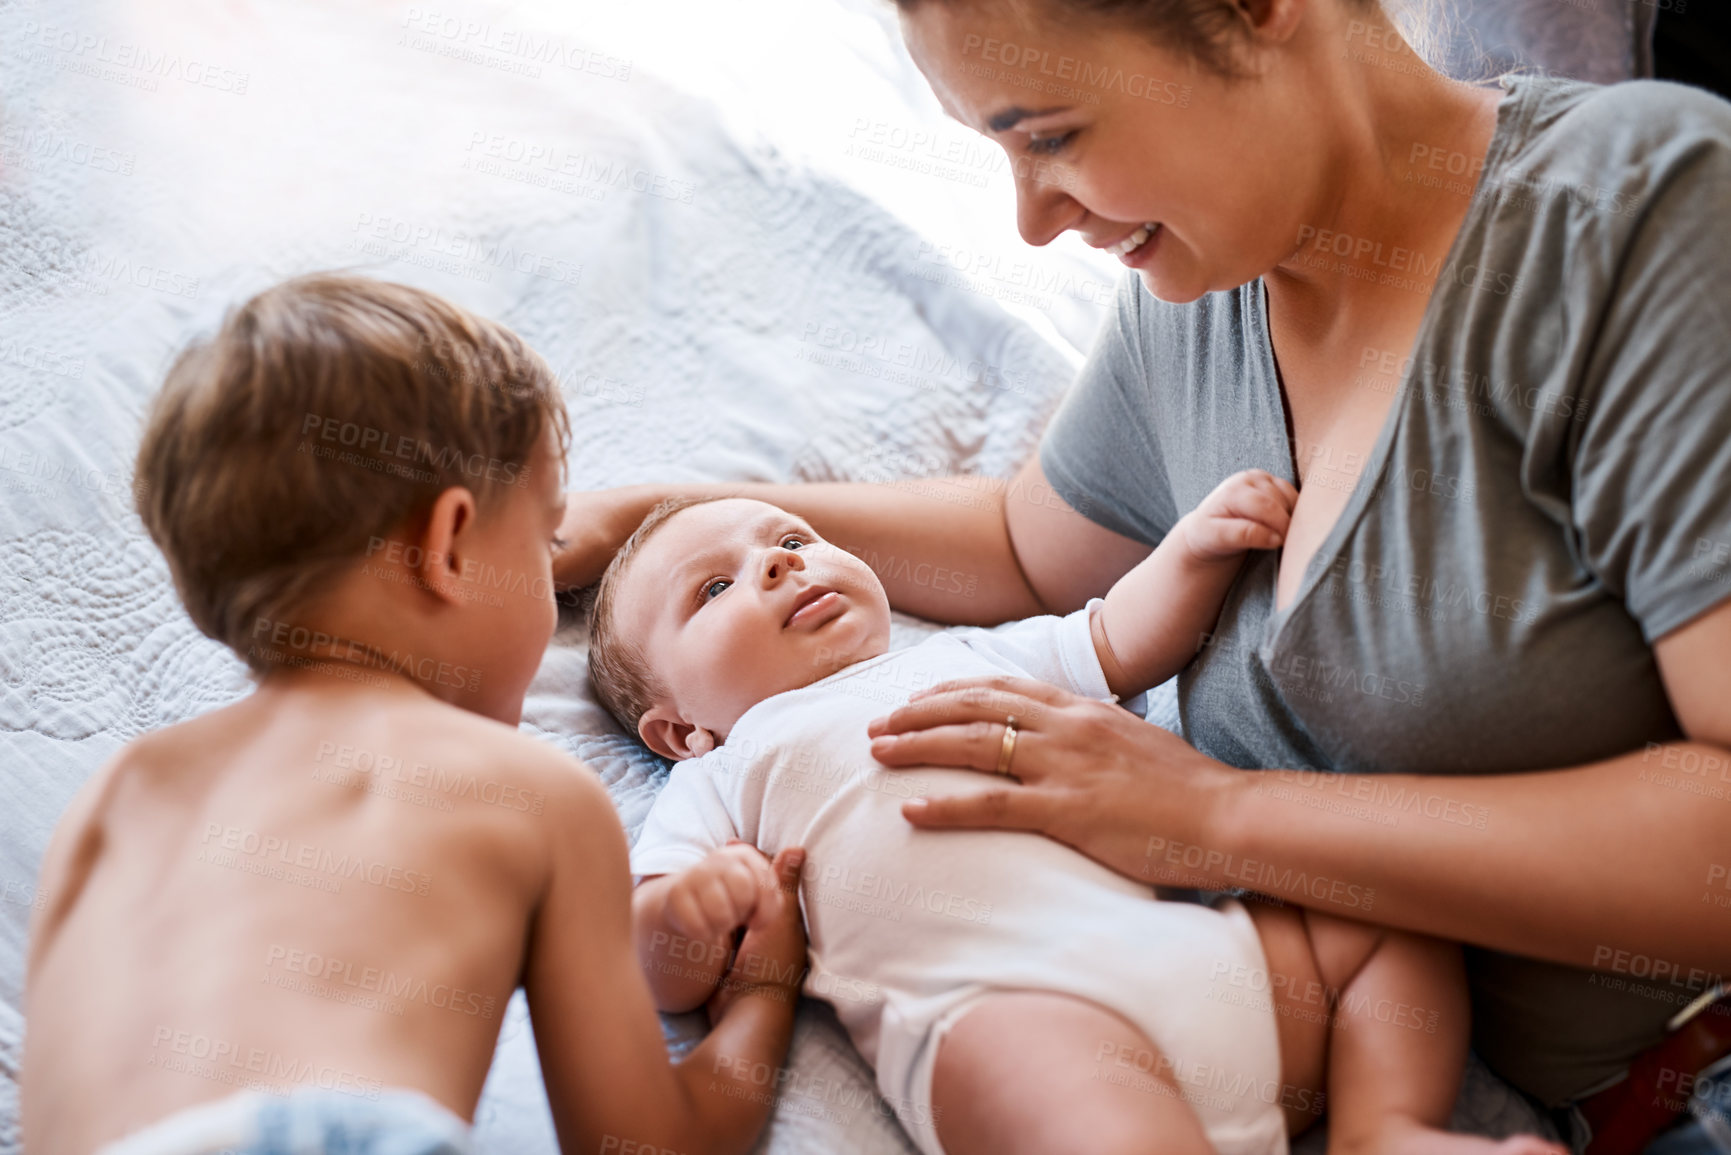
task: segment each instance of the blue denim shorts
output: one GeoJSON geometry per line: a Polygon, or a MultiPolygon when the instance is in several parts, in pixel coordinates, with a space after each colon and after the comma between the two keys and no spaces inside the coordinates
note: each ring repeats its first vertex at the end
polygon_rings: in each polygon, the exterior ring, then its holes
{"type": "Polygon", "coordinates": [[[101,1149],[97,1155],[470,1155],[470,1130],[466,1122],[421,1092],[390,1089],[372,1098],[308,1088],[282,1097],[250,1090],[181,1111],[101,1149]]]}

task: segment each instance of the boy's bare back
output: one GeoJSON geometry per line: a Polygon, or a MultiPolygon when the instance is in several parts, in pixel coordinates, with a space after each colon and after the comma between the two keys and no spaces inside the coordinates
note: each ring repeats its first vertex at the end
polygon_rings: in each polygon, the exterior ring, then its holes
{"type": "Polygon", "coordinates": [[[210,1150],[208,1131],[290,1128],[298,1135],[366,1132],[392,1149],[434,1150],[421,1137],[465,1134],[490,1066],[506,1001],[524,986],[556,1131],[566,1150],[649,1145],[696,1153],[745,1151],[761,1128],[770,1104],[739,1074],[777,1065],[787,1049],[804,946],[797,905],[798,855],[777,862],[762,924],[740,942],[741,973],[779,976],[736,983],[711,1006],[717,1027],[677,1065],[671,1062],[632,948],[626,837],[599,779],[568,756],[517,731],[525,695],[557,624],[550,564],[565,506],[559,483],[569,424],[552,370],[511,331],[409,287],[318,274],[266,290],[228,317],[215,339],[178,357],[153,408],[140,451],[141,517],[165,556],[191,620],[251,666],[259,688],[234,706],[135,740],[81,792],[55,832],[39,880],[48,900],[32,929],[20,1118],[29,1149],[82,1154],[123,1136],[176,1134],[175,1151],[210,1150]]]}
{"type": "Polygon", "coordinates": [[[32,1141],[44,1150],[89,1150],[176,1109],[242,1089],[317,1086],[374,1098],[385,1087],[418,1087],[464,1118],[474,1112],[506,1002],[522,976],[526,927],[549,883],[551,838],[605,839],[607,826],[580,818],[600,787],[572,761],[504,725],[452,708],[409,686],[367,690],[315,673],[132,743],[80,794],[46,861],[42,887],[50,898],[33,939],[30,1033],[49,1063],[62,1050],[83,1084],[59,1080],[49,1100],[33,1094],[32,1141]]]}

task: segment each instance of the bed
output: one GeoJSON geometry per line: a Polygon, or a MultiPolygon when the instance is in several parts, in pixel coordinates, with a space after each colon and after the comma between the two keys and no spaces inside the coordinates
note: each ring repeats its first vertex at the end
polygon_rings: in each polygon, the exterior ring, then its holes
{"type": "MultiPolygon", "coordinates": [[[[0,15],[0,673],[0,1153],[16,1152],[24,944],[39,859],[53,824],[78,786],[128,738],[229,702],[249,689],[240,661],[192,629],[132,508],[130,467],[144,407],[174,351],[251,291],[300,271],[342,267],[428,287],[518,328],[559,372],[577,435],[568,478],[574,489],[678,478],[886,480],[960,472],[1005,478],[1030,452],[1098,325],[1117,267],[1073,240],[1033,251],[1014,238],[1011,183],[1002,154],[940,115],[879,0],[756,0],[742,5],[260,5],[202,0],[144,5],[101,0],[11,1],[0,15]]],[[[828,1008],[808,1000],[801,1010],[788,1080],[760,1149],[774,1153],[911,1151],[828,1008]]],[[[636,832],[668,768],[623,735],[587,690],[583,628],[569,621],[555,638],[528,698],[524,727],[588,763],[606,782],[628,832],[636,832]]],[[[528,1155],[556,1150],[522,996],[510,1004],[476,1122],[480,1151],[528,1155]]],[[[1541,1125],[1524,1102],[1475,1065],[1455,1122],[1492,1135],[1541,1125]]],[[[671,1047],[687,1046],[701,1028],[692,1015],[665,1022],[671,1047]]],[[[937,627],[898,616],[893,644],[905,645],[937,627]]],[[[1152,697],[1151,721],[1176,726],[1170,688],[1152,697]]]]}

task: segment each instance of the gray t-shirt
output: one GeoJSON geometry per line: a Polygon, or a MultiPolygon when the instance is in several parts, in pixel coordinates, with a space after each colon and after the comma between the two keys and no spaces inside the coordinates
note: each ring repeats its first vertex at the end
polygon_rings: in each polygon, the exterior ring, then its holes
{"type": "MultiPolygon", "coordinates": [[[[1397,395],[1348,501],[1284,613],[1273,612],[1278,553],[1252,553],[1228,596],[1219,626],[1178,682],[1184,734],[1202,752],[1238,767],[1457,775],[1572,767],[1681,737],[1649,645],[1731,595],[1731,105],[1690,89],[1645,81],[1604,88],[1560,80],[1510,78],[1476,191],[1451,157],[1421,179],[1456,179],[1473,204],[1446,258],[1368,247],[1350,238],[1310,238],[1305,253],[1402,291],[1423,291],[1420,274],[1437,274],[1411,359],[1371,349],[1352,373],[1397,395]]],[[[1155,300],[1131,273],[1083,372],[1044,436],[1040,460],[1057,493],[1096,523],[1152,545],[1229,473],[1249,467],[1296,479],[1260,281],[1179,306],[1155,300]]],[[[1700,982],[1637,981],[1471,949],[1476,1049],[1506,1078],[1547,1102],[1556,1103],[1619,1071],[1699,990],[1700,982]]],[[[1441,780],[1399,814],[1400,823],[1456,822],[1465,837],[1495,837],[1500,816],[1459,806],[1441,780]]],[[[1704,787],[1702,805],[1731,805],[1731,783],[1695,783],[1668,769],[1673,788],[1704,787]]],[[[1506,886],[1570,886],[1561,864],[1535,862],[1544,878],[1508,878],[1506,886]]]]}

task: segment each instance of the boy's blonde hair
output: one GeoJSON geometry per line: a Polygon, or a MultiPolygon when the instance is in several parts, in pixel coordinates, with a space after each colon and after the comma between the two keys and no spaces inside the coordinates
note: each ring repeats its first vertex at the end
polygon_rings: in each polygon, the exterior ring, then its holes
{"type": "Polygon", "coordinates": [[[484,508],[511,487],[527,485],[530,458],[549,429],[558,443],[560,468],[571,431],[557,381],[547,364],[514,332],[420,289],[348,275],[315,273],[267,289],[228,314],[214,337],[193,343],[177,357],[151,410],[137,460],[138,512],[165,557],[187,612],[202,632],[234,649],[256,672],[268,672],[272,663],[249,643],[260,622],[287,622],[382,537],[425,516],[441,491],[467,486],[484,508]]]}
{"type": "Polygon", "coordinates": [[[618,634],[613,621],[618,594],[625,572],[645,542],[674,515],[685,509],[721,499],[716,497],[677,497],[662,501],[651,511],[614,556],[597,585],[589,607],[588,620],[590,634],[588,660],[591,681],[599,700],[633,737],[638,737],[638,726],[643,715],[664,695],[637,643],[618,634]]]}

